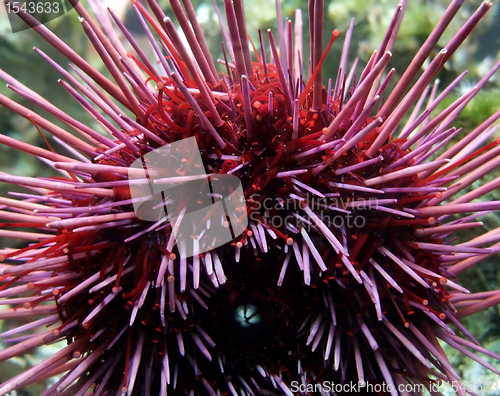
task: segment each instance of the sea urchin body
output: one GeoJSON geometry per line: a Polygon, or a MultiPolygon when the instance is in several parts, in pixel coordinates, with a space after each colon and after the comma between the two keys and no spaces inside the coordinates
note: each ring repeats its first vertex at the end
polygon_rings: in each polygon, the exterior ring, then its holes
{"type": "MultiPolygon", "coordinates": [[[[473,353],[478,352],[500,358],[481,347],[458,320],[500,302],[500,291],[471,294],[453,280],[455,276],[500,251],[498,228],[461,244],[452,240],[455,231],[482,226],[476,218],[500,208],[500,201],[475,201],[499,186],[498,178],[462,196],[457,195],[500,164],[498,139],[487,146],[500,110],[456,143],[448,144],[462,129],[452,126],[457,116],[500,67],[498,62],[476,86],[438,113],[434,111],[463,78],[463,73],[439,94],[426,88],[492,5],[486,0],[420,75],[419,71],[464,1],[454,0],[396,85],[392,81],[395,71],[386,69],[407,2],[398,5],[384,40],[360,74],[347,63],[352,26],[346,33],[338,74],[323,87],[322,64],[339,31],[334,31],[326,51],[323,46],[323,0],[309,0],[310,49],[308,77],[303,73],[302,14],[283,24],[278,1],[278,35],[259,32],[260,50],[250,51],[242,0],[224,0],[227,23],[221,22],[225,71],[217,73],[190,1],[169,1],[187,40],[187,48],[174,25],[153,0],[148,0],[151,13],[137,1],[133,2],[156,60],[151,60],[117,16],[90,0],[97,23],[77,1],[71,0],[80,16],[82,27],[110,74],[108,80],[44,26],[22,11],[18,15],[73,63],[70,74],[39,49],[34,50],[62,74],[61,86],[94,118],[103,131],[97,131],[71,117],[0,69],[0,75],[12,90],[58,118],[66,125],[64,129],[0,94],[0,103],[54,136],[68,151],[64,155],[0,135],[1,144],[36,155],[63,174],[59,177],[37,178],[0,174],[0,181],[25,187],[28,192],[12,194],[17,198],[0,198],[1,237],[27,241],[25,247],[1,249],[0,297],[7,308],[0,311],[0,318],[28,317],[32,322],[0,334],[11,346],[0,352],[2,361],[58,340],[68,340],[65,349],[0,385],[0,395],[52,376],[63,375],[44,395],[192,395],[347,394],[419,394],[423,386],[436,394],[435,378],[458,384],[459,378],[437,341],[442,340],[500,375],[499,371],[473,353]],[[127,40],[121,45],[117,31],[127,40]]],[[[462,386],[454,386],[460,396],[466,394],[462,386]]]]}

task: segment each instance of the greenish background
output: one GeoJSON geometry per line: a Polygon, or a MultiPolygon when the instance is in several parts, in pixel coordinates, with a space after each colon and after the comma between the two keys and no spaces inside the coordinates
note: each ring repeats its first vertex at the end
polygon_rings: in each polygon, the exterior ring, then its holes
{"type": "MultiPolygon", "coordinates": [[[[39,47],[62,65],[69,63],[31,29],[13,34],[10,30],[5,13],[0,13],[0,67],[63,110],[88,125],[99,129],[95,122],[66,92],[57,82],[60,75],[33,51],[33,47],[39,47]]],[[[338,29],[344,34],[349,25],[352,17],[356,17],[349,64],[359,55],[359,65],[364,65],[373,51],[380,43],[397,5],[397,0],[325,1],[325,45],[333,29],[338,29]]],[[[442,109],[475,84],[500,57],[500,6],[498,2],[439,74],[442,88],[466,68],[470,71],[461,84],[440,107],[442,109]]],[[[444,0],[435,1],[411,0],[399,32],[390,66],[396,68],[395,82],[402,73],[440,18],[449,2],[444,0]]],[[[470,104],[455,123],[468,132],[500,108],[500,78],[498,74],[470,104]]],[[[103,71],[99,60],[87,41],[74,10],[46,25],[95,67],[103,71]]],[[[33,156],[21,154],[7,147],[0,146],[0,171],[20,175],[38,176],[54,174],[52,170],[33,156]]],[[[493,308],[465,320],[482,345],[500,352],[500,317],[498,308],[493,308]]],[[[32,123],[0,106],[0,132],[22,141],[46,148],[45,143],[32,123]]],[[[248,30],[254,43],[258,43],[257,29],[265,30],[270,27],[276,32],[274,1],[266,0],[245,1],[248,30]]],[[[474,291],[500,288],[499,259],[497,255],[479,267],[461,275],[462,284],[474,291]]],[[[221,35],[211,1],[193,1],[214,58],[223,58],[220,47],[221,35]]],[[[474,381],[495,379],[485,369],[447,348],[453,365],[469,379],[474,381]]],[[[51,353],[51,348],[43,348],[32,355],[2,363],[0,367],[0,383],[43,356],[51,353]]],[[[440,41],[435,53],[443,47],[479,5],[480,1],[467,1],[440,41]]],[[[302,0],[287,0],[282,2],[283,16],[293,21],[295,8],[302,8],[304,15],[304,46],[308,44],[307,21],[307,4],[302,0]]],[[[323,77],[336,76],[342,40],[342,34],[325,61],[323,77]]],[[[141,35],[134,13],[130,9],[131,2],[124,0],[113,0],[111,6],[123,8],[123,14],[131,31],[137,36],[141,35]]],[[[2,84],[0,92],[41,114],[46,115],[29,102],[15,94],[2,84]]],[[[487,230],[499,227],[498,216],[491,215],[484,222],[487,230]]],[[[24,396],[40,395],[43,384],[17,393],[24,396]]],[[[1,197],[15,189],[11,186],[0,185],[1,197]]],[[[165,14],[170,15],[168,1],[161,1],[165,14]]],[[[488,195],[487,199],[500,199],[498,191],[488,195]]],[[[498,176],[499,171],[484,178],[490,180],[498,176]]],[[[50,141],[56,150],[64,152],[55,142],[50,141]]],[[[9,327],[18,324],[10,321],[2,326],[9,327]]],[[[470,234],[464,233],[459,237],[470,239],[470,234]]],[[[223,12],[223,4],[218,0],[219,7],[223,12]]],[[[63,125],[47,115],[54,122],[63,125]]],[[[0,240],[2,247],[6,241],[0,240]]]]}

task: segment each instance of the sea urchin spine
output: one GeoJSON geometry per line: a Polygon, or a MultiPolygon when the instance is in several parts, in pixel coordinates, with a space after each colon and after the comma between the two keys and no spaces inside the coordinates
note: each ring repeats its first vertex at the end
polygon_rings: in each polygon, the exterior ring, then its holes
{"type": "Polygon", "coordinates": [[[0,352],[2,361],[64,338],[69,344],[60,352],[0,385],[0,395],[62,373],[61,378],[42,395],[201,395],[312,394],[327,382],[341,385],[322,394],[346,394],[344,384],[369,395],[368,385],[378,386],[381,394],[411,394],[407,385],[436,392],[434,377],[455,384],[458,395],[466,395],[458,376],[441,349],[438,338],[500,375],[499,371],[473,353],[478,352],[500,359],[480,346],[458,320],[500,302],[500,291],[471,294],[453,280],[460,272],[500,252],[498,228],[458,245],[451,239],[454,231],[482,226],[477,218],[500,208],[499,201],[473,202],[500,186],[499,178],[456,198],[466,188],[500,165],[500,138],[484,146],[494,131],[500,110],[458,142],[446,145],[462,131],[451,124],[500,66],[498,62],[474,88],[436,115],[433,111],[464,77],[463,73],[439,94],[426,88],[492,5],[485,1],[418,77],[419,71],[464,1],[454,0],[394,88],[388,94],[395,71],[387,71],[393,45],[408,2],[399,4],[381,45],[358,76],[355,62],[348,72],[349,45],[354,24],[347,31],[337,78],[323,87],[322,63],[339,33],[335,30],[325,51],[323,45],[323,0],[309,0],[311,55],[306,59],[302,47],[302,14],[284,24],[277,0],[278,37],[259,32],[260,49],[251,54],[242,0],[224,0],[227,23],[221,22],[225,72],[218,73],[189,0],[171,0],[172,9],[189,43],[186,48],[175,27],[154,0],[148,0],[152,15],[136,0],[134,6],[155,58],[153,62],[118,18],[94,0],[90,1],[97,23],[77,0],[71,0],[89,39],[112,77],[106,78],[45,27],[21,10],[18,15],[71,62],[71,74],[39,49],[34,49],[62,75],[61,86],[93,117],[102,130],[97,131],[66,114],[2,70],[0,76],[14,92],[55,116],[66,125],[66,130],[0,94],[0,103],[52,135],[68,152],[67,156],[1,135],[0,144],[33,154],[61,173],[61,177],[37,178],[0,174],[0,181],[25,187],[29,192],[11,194],[18,199],[0,198],[3,238],[27,241],[26,247],[1,249],[0,304],[12,306],[0,311],[0,319],[25,317],[33,321],[0,335],[10,346],[0,352]],[[196,140],[203,166],[197,163],[198,153],[188,150],[172,153],[174,144],[196,140]],[[244,203],[225,205],[241,183],[244,203]],[[228,244],[212,231],[219,225],[232,233],[228,244]],[[197,223],[188,214],[206,208],[206,215],[197,223]],[[221,203],[225,215],[205,207],[221,203]],[[111,21],[127,40],[122,45],[111,21]],[[154,186],[177,186],[157,193],[154,186]],[[457,220],[450,215],[472,213],[457,220]],[[452,325],[468,339],[457,337],[452,325]],[[308,61],[308,78],[302,71],[308,61]],[[413,109],[405,124],[401,121],[413,109]]]}

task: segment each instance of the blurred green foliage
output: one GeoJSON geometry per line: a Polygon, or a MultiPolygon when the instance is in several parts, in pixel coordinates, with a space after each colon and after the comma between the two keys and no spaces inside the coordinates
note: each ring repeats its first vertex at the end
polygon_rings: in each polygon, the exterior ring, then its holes
{"type": "MultiPolygon", "coordinates": [[[[13,34],[10,30],[5,14],[0,14],[0,68],[10,74],[72,116],[99,130],[94,121],[70,96],[56,81],[61,77],[52,67],[33,51],[33,47],[39,47],[65,68],[69,62],[31,29],[13,34]]],[[[355,26],[349,59],[351,65],[355,57],[360,57],[358,72],[381,42],[397,5],[398,0],[338,0],[325,2],[325,45],[333,29],[339,29],[343,35],[351,22],[351,18],[355,16],[355,26]]],[[[498,30],[500,7],[498,2],[438,76],[442,81],[440,86],[444,87],[467,67],[469,73],[461,87],[472,86],[485,74],[494,61],[500,59],[500,37],[498,30]]],[[[394,48],[390,66],[397,69],[392,81],[398,80],[443,13],[450,0],[416,0],[410,2],[394,48]]],[[[500,78],[496,77],[470,104],[455,122],[466,134],[500,108],[500,78]]],[[[102,70],[99,59],[89,44],[74,10],[46,25],[89,62],[102,70]]],[[[21,154],[10,148],[0,146],[0,171],[20,175],[38,176],[52,174],[50,169],[33,156],[21,154]]],[[[46,148],[45,143],[32,123],[0,106],[0,133],[31,144],[46,148]]],[[[254,43],[258,46],[257,28],[265,32],[270,26],[276,34],[274,1],[264,0],[245,1],[248,30],[254,43]]],[[[218,24],[211,0],[192,0],[196,9],[214,58],[222,58],[221,43],[222,38],[218,24]]],[[[475,269],[463,274],[464,282],[473,290],[484,290],[500,284],[497,255],[479,270],[475,269]]],[[[500,320],[498,310],[493,308],[480,315],[484,320],[469,320],[468,325],[473,326],[476,334],[497,339],[500,320]]],[[[436,52],[444,46],[480,4],[481,0],[471,0],[466,2],[454,21],[439,43],[436,52]]],[[[302,8],[304,17],[304,52],[307,57],[309,40],[307,14],[307,2],[303,0],[286,0],[282,2],[283,17],[294,21],[295,8],[302,8]]],[[[342,35],[335,44],[325,63],[324,78],[326,84],[328,76],[335,78],[343,40],[342,35]]],[[[59,122],[1,84],[0,92],[62,126],[59,122]]],[[[1,382],[30,362],[28,358],[3,364],[0,378],[1,382]]],[[[129,28],[148,49],[148,44],[141,35],[134,12],[129,9],[127,19],[129,28]]],[[[458,89],[440,105],[437,111],[446,107],[464,92],[458,89]]],[[[498,217],[489,217],[484,226],[491,229],[499,226],[498,217]]],[[[34,387],[20,394],[27,396],[41,394],[41,387],[34,387]]],[[[16,187],[0,185],[0,195],[4,196],[16,187]]],[[[167,15],[172,16],[167,0],[160,0],[161,5],[167,15]]],[[[493,192],[489,198],[500,200],[498,192],[493,192]]],[[[216,1],[222,13],[224,8],[221,0],[216,1]]],[[[51,142],[57,150],[63,152],[58,145],[51,142]]]]}

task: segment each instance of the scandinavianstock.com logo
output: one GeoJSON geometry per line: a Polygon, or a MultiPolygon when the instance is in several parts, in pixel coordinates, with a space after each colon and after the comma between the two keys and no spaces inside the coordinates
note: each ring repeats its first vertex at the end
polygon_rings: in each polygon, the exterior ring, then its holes
{"type": "Polygon", "coordinates": [[[245,198],[240,180],[237,176],[224,174],[206,174],[199,149],[195,137],[190,137],[161,147],[150,152],[135,161],[130,167],[128,173],[129,183],[135,214],[139,219],[154,222],[152,229],[171,223],[172,232],[166,247],[170,252],[176,246],[181,258],[188,258],[214,249],[234,240],[246,230],[248,223],[245,198]]]}

